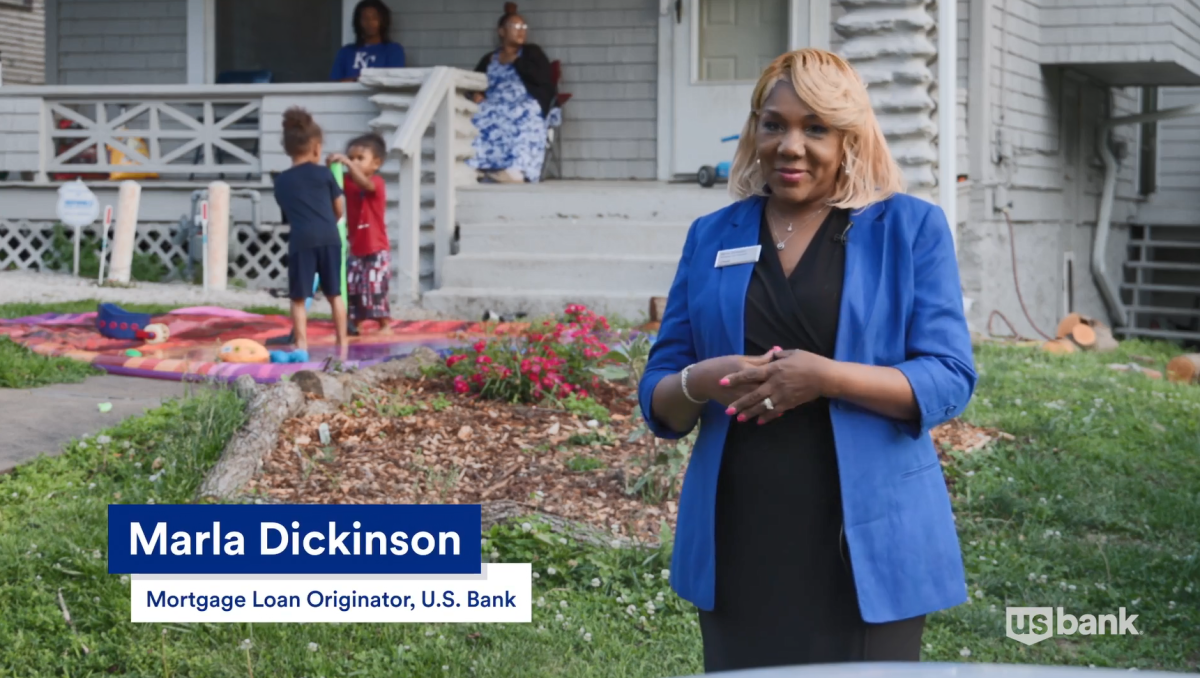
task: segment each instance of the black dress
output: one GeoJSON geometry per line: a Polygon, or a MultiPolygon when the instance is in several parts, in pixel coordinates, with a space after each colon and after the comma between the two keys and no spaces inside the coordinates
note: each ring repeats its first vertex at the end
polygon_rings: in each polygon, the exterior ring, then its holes
{"type": "MultiPolygon", "coordinates": [[[[918,660],[924,617],[879,625],[862,621],[842,527],[842,508],[836,455],[828,400],[820,399],[791,410],[768,425],[731,422],[719,475],[716,511],[716,595],[714,611],[700,613],[706,672],[800,664],[876,660],[918,660]]],[[[847,229],[849,214],[844,210],[832,210],[789,277],[785,275],[764,213],[760,237],[763,248],[748,287],[745,308],[745,354],[760,355],[777,346],[833,357],[836,340],[845,260],[844,245],[834,240],[847,229]]]]}

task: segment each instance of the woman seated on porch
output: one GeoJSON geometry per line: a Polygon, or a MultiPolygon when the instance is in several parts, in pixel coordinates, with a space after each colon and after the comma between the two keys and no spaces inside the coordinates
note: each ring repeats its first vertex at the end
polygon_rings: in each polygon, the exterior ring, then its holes
{"type": "Polygon", "coordinates": [[[546,117],[557,95],[549,60],[541,48],[526,41],[528,25],[517,12],[516,4],[508,2],[497,26],[501,45],[498,49],[483,56],[474,70],[487,74],[488,82],[487,92],[475,92],[472,99],[481,106],[473,121],[480,133],[473,143],[475,155],[467,164],[480,171],[479,181],[486,183],[509,183],[536,182],[540,180],[547,142],[546,117]]]}
{"type": "Polygon", "coordinates": [[[391,12],[382,0],[361,0],[355,7],[352,22],[356,41],[340,49],[336,57],[330,80],[344,82],[353,82],[358,80],[361,70],[365,68],[404,68],[406,60],[403,47],[390,39],[391,12]]]}

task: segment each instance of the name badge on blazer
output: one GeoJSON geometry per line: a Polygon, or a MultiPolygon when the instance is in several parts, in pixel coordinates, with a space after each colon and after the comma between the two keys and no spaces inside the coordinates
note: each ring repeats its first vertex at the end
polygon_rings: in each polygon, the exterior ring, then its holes
{"type": "Polygon", "coordinates": [[[719,251],[716,258],[715,267],[718,268],[735,265],[757,262],[760,258],[762,247],[761,245],[752,246],[719,251]]]}

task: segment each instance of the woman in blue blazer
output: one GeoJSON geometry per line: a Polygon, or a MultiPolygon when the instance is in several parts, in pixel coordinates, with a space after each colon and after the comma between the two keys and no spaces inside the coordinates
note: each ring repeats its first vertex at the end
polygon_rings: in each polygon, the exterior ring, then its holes
{"type": "Polygon", "coordinates": [[[700,427],[682,490],[671,572],[672,588],[699,608],[706,671],[822,662],[919,660],[925,614],[960,604],[968,594],[953,513],[929,429],[963,412],[976,381],[952,237],[941,209],[903,193],[902,174],[890,154],[862,80],[846,62],[825,50],[805,49],[780,56],[761,75],[735,157],[729,187],[738,202],[694,222],[689,231],[657,338],[638,390],[643,415],[657,437],[679,438],[700,427]]]}

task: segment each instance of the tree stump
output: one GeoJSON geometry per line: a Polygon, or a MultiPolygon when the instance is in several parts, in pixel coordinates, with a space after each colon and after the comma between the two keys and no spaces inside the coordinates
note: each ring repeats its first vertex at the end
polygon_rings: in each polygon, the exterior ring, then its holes
{"type": "Polygon", "coordinates": [[[1166,370],[1168,382],[1195,384],[1200,380],[1200,354],[1185,354],[1176,357],[1169,361],[1166,370]]]}
{"type": "Polygon", "coordinates": [[[1044,351],[1061,354],[1072,353],[1078,348],[1086,351],[1105,352],[1115,350],[1119,345],[1108,326],[1098,320],[1076,313],[1070,313],[1061,320],[1056,330],[1056,339],[1041,344],[1044,351]]]}
{"type": "Polygon", "coordinates": [[[1070,354],[1076,352],[1076,345],[1070,339],[1064,338],[1048,341],[1042,344],[1041,349],[1046,352],[1058,354],[1070,354]]]}

